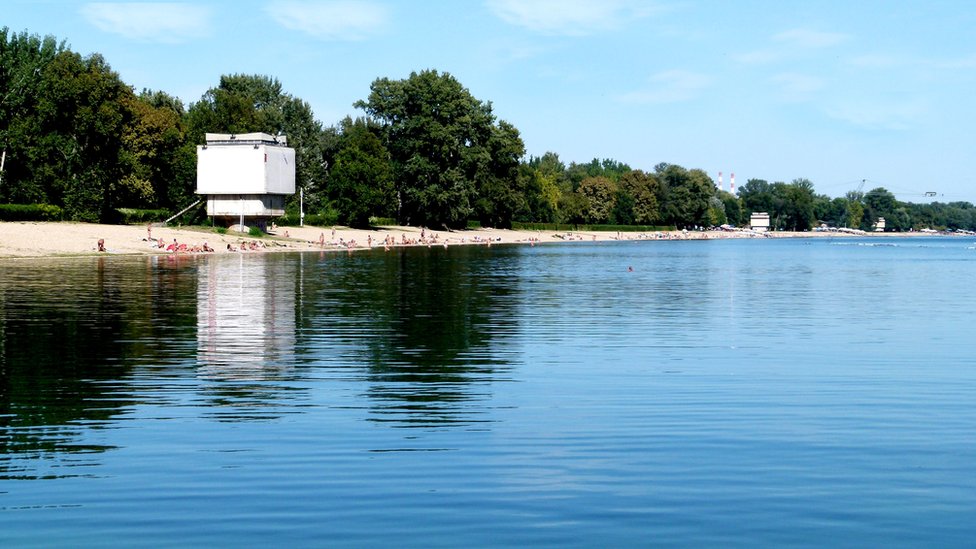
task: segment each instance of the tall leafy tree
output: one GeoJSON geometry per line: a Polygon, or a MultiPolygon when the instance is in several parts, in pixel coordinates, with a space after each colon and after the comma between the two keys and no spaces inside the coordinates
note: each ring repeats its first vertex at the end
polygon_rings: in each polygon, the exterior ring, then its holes
{"type": "Polygon", "coordinates": [[[815,220],[814,211],[814,197],[813,184],[807,179],[796,179],[785,187],[784,213],[785,229],[795,231],[802,231],[809,230],[813,225],[815,220]]]}
{"type": "Polygon", "coordinates": [[[122,205],[118,185],[128,173],[124,155],[123,136],[133,117],[130,108],[133,92],[98,54],[84,57],[66,50],[59,53],[41,71],[42,86],[37,107],[39,141],[27,156],[34,167],[34,178],[50,200],[63,206],[69,217],[87,221],[112,221],[116,214],[115,208],[122,205]]]}
{"type": "MultiPolygon", "coordinates": [[[[502,133],[509,142],[501,154],[508,155],[521,147],[513,126],[496,126],[491,106],[476,99],[451,74],[429,70],[415,73],[405,80],[377,79],[373,83],[367,100],[355,102],[356,106],[381,123],[385,133],[385,144],[391,153],[400,205],[399,219],[403,222],[433,226],[463,227],[473,212],[480,186],[506,184],[518,175],[508,161],[494,158],[501,151],[492,144],[502,133]]],[[[505,191],[488,200],[504,199],[505,191]]],[[[485,194],[496,194],[492,188],[485,194]]]]}
{"type": "Polygon", "coordinates": [[[652,174],[648,174],[640,170],[631,170],[621,175],[618,181],[619,190],[629,196],[632,206],[632,222],[639,224],[650,224],[657,223],[660,218],[660,214],[658,201],[659,185],[657,178],[652,174]]]}
{"type": "Polygon", "coordinates": [[[598,224],[608,222],[615,206],[617,187],[610,179],[602,176],[588,177],[581,182],[576,192],[583,198],[584,206],[583,218],[588,223],[598,224]]]}
{"type": "MultiPolygon", "coordinates": [[[[48,139],[44,132],[44,117],[41,112],[42,94],[47,85],[44,75],[45,70],[55,58],[66,50],[64,43],[58,43],[51,35],[43,38],[26,33],[10,33],[6,26],[0,29],[0,201],[23,203],[47,202],[60,203],[60,196],[51,194],[51,179],[43,174],[53,171],[56,158],[47,158],[37,150],[48,139]],[[43,164],[36,164],[37,160],[43,160],[43,164]]],[[[51,114],[51,108],[45,108],[45,114],[51,114]]]]}
{"type": "Polygon", "coordinates": [[[182,101],[165,93],[148,90],[129,100],[133,118],[124,135],[125,157],[130,165],[124,189],[130,196],[122,198],[125,205],[132,207],[147,206],[170,209],[181,208],[193,198],[195,183],[195,150],[192,143],[187,143],[182,101]],[[140,193],[140,189],[148,189],[148,193],[140,193]],[[138,203],[141,197],[144,203],[138,203]]]}
{"type": "Polygon", "coordinates": [[[353,120],[347,117],[342,124],[342,145],[330,170],[328,193],[340,215],[339,222],[354,227],[368,227],[370,216],[389,216],[395,209],[395,196],[392,167],[389,160],[389,154],[377,133],[377,128],[371,127],[365,119],[353,120]]]}
{"type": "Polygon", "coordinates": [[[510,228],[513,219],[518,213],[528,210],[528,189],[523,186],[528,182],[519,178],[519,169],[521,158],[524,154],[524,145],[516,128],[505,121],[499,121],[497,125],[493,126],[487,147],[488,165],[484,169],[480,169],[476,178],[476,192],[475,213],[482,225],[500,228],[510,228]]]}
{"type": "Polygon", "coordinates": [[[700,169],[687,170],[680,165],[659,165],[658,177],[662,184],[663,205],[664,217],[666,221],[682,228],[709,224],[708,213],[711,195],[713,196],[715,187],[708,175],[700,169]]]}
{"type": "Polygon", "coordinates": [[[864,216],[861,221],[861,227],[866,230],[871,230],[880,217],[886,218],[886,227],[888,219],[895,219],[895,211],[899,206],[894,194],[882,187],[878,187],[867,192],[864,196],[864,216]]]}

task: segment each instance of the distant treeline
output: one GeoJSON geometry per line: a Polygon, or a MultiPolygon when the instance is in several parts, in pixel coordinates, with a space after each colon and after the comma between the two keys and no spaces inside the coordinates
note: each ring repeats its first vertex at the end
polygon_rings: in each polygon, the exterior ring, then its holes
{"type": "MultiPolygon", "coordinates": [[[[404,224],[457,228],[473,223],[506,229],[516,223],[668,226],[683,227],[748,224],[750,212],[768,212],[774,229],[807,230],[820,223],[868,229],[882,216],[890,230],[940,228],[976,230],[976,209],[968,202],[917,204],[901,202],[883,187],[835,198],[816,194],[809,179],[796,179],[789,183],[749,179],[736,196],[718,189],[705,171],[660,162],[647,172],[610,159],[564,164],[554,152],[528,157],[517,127],[494,116],[491,104],[477,99],[451,75],[427,69],[402,80],[376,79],[368,97],[354,104],[364,115],[325,126],[315,118],[308,103],[285,92],[277,78],[257,75],[225,75],[197,101],[187,104],[163,91],[133,91],[98,53],[84,58],[53,38],[2,30],[0,36],[0,204],[42,206],[0,209],[0,218],[21,218],[35,211],[39,217],[121,223],[142,210],[177,212],[195,199],[196,147],[208,132],[285,134],[296,151],[296,182],[304,192],[305,209],[318,223],[366,226],[371,218],[392,218],[404,224]]],[[[298,196],[288,202],[286,219],[297,219],[298,196]]],[[[204,214],[194,209],[183,222],[204,214]]]]}

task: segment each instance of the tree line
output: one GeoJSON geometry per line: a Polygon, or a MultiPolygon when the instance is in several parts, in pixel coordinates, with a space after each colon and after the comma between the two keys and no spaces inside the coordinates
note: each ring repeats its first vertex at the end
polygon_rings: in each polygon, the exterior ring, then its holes
{"type": "MultiPolygon", "coordinates": [[[[296,152],[296,184],[302,189],[306,211],[319,223],[365,227],[375,218],[395,219],[398,223],[460,229],[472,222],[505,229],[518,222],[694,227],[748,224],[751,212],[769,212],[773,229],[807,230],[820,224],[868,229],[882,216],[891,230],[942,228],[976,230],[976,209],[968,202],[917,204],[901,202],[883,187],[835,198],[816,194],[811,181],[798,178],[789,183],[751,179],[734,195],[717,188],[706,171],[660,162],[647,171],[610,159],[565,164],[555,152],[529,157],[516,126],[495,116],[491,103],[477,99],[452,75],[434,70],[417,71],[401,81],[378,77],[371,85],[369,96],[353,104],[363,115],[327,126],[315,119],[309,103],[286,92],[277,78],[261,75],[225,75],[198,100],[187,104],[163,91],[133,91],[98,53],[82,57],[54,38],[0,29],[0,204],[46,204],[59,207],[67,220],[118,222],[120,208],[177,211],[195,200],[196,145],[204,143],[205,133],[285,133],[296,152]]],[[[297,219],[298,196],[285,206],[291,218],[297,219]]]]}

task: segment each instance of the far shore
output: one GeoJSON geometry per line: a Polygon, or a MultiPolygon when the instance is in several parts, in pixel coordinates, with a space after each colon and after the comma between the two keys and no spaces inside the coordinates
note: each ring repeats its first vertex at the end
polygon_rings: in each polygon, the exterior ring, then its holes
{"type": "Polygon", "coordinates": [[[406,246],[508,245],[515,244],[531,245],[560,242],[746,238],[824,238],[933,236],[923,232],[896,233],[782,232],[757,233],[743,230],[729,231],[606,232],[600,231],[547,231],[505,230],[484,228],[453,231],[441,231],[405,226],[382,227],[368,230],[343,227],[275,227],[266,236],[256,237],[230,229],[221,234],[211,227],[199,226],[190,227],[134,225],[107,225],[71,222],[0,222],[0,258],[66,257],[92,255],[137,255],[210,253],[214,254],[317,251],[351,251],[373,249],[389,249],[406,246]],[[175,241],[177,251],[167,250],[175,241]],[[99,240],[103,241],[104,251],[98,249],[99,240]]]}

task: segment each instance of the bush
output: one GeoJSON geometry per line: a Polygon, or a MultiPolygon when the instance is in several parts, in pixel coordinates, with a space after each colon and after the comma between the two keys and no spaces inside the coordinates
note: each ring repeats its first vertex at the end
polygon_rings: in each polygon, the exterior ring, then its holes
{"type": "Polygon", "coordinates": [[[136,224],[152,222],[160,222],[165,220],[169,215],[168,210],[162,209],[142,209],[120,208],[117,210],[120,215],[119,222],[123,224],[136,224]]]}
{"type": "Polygon", "coordinates": [[[224,235],[226,234],[228,229],[225,227],[215,227],[214,230],[217,234],[224,235]]]}
{"type": "Polygon", "coordinates": [[[398,224],[396,219],[392,218],[381,217],[371,216],[369,219],[369,224],[372,226],[394,226],[398,224]]]}
{"type": "Polygon", "coordinates": [[[249,226],[249,236],[254,237],[261,237],[265,236],[265,232],[261,228],[257,226],[249,226]]]}
{"type": "Polygon", "coordinates": [[[478,229],[482,228],[481,222],[477,220],[468,220],[466,226],[467,229],[478,229]]]}
{"type": "MultiPolygon", "coordinates": [[[[329,209],[320,214],[306,214],[304,222],[305,225],[325,227],[323,226],[333,226],[338,224],[338,214],[336,211],[329,209]]],[[[275,223],[280,226],[300,226],[300,220],[298,212],[290,212],[285,215],[276,219],[275,223]]]]}
{"type": "Polygon", "coordinates": [[[61,221],[63,218],[63,210],[57,206],[46,204],[0,204],[0,221],[61,221]]]}

